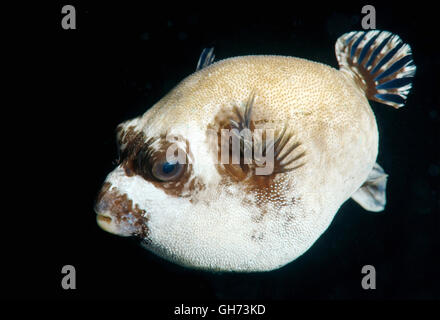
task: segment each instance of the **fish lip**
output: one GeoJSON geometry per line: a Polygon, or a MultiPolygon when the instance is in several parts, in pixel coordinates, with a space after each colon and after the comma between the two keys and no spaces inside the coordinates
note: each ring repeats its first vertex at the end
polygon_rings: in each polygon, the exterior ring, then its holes
{"type": "Polygon", "coordinates": [[[96,221],[99,227],[105,231],[109,232],[110,226],[114,226],[114,222],[112,217],[109,215],[104,213],[98,212],[96,212],[96,221]]]}
{"type": "Polygon", "coordinates": [[[100,213],[99,211],[96,216],[96,221],[99,227],[103,230],[109,233],[120,236],[124,237],[128,237],[132,236],[132,234],[127,232],[124,232],[120,227],[114,220],[112,216],[105,213],[100,213]]]}
{"type": "Polygon", "coordinates": [[[99,221],[105,223],[110,223],[112,222],[112,218],[110,216],[106,215],[105,215],[98,213],[96,217],[97,221],[99,221]]]}

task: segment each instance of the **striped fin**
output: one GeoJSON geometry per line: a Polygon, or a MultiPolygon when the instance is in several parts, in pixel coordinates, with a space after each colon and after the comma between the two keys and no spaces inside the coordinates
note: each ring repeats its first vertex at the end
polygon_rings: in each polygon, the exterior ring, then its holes
{"type": "Polygon", "coordinates": [[[215,58],[214,52],[214,48],[206,48],[204,49],[203,49],[198,61],[197,68],[196,66],[196,71],[197,71],[204,68],[213,63],[213,62],[215,58]]]}
{"type": "Polygon", "coordinates": [[[408,44],[404,44],[398,36],[386,31],[372,30],[374,31],[355,31],[342,35],[336,42],[335,49],[337,58],[341,71],[348,73],[365,92],[368,99],[398,108],[404,105],[408,94],[412,86],[412,82],[416,69],[412,57],[411,49],[408,44]]]}

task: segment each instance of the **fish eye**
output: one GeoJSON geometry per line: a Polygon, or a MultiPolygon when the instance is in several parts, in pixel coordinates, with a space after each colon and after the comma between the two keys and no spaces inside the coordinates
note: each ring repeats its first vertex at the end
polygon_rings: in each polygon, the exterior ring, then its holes
{"type": "Polygon", "coordinates": [[[153,176],[157,179],[161,181],[168,181],[175,180],[179,178],[183,172],[183,165],[178,162],[169,162],[165,160],[166,161],[157,161],[153,166],[151,171],[153,176]]]}

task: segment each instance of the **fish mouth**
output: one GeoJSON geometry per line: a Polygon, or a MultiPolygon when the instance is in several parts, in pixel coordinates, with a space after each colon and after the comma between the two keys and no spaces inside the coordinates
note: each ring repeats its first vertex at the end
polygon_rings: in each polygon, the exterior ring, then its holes
{"type": "Polygon", "coordinates": [[[106,214],[98,213],[96,217],[96,220],[99,227],[103,230],[112,234],[114,234],[120,236],[127,237],[131,236],[131,233],[125,232],[122,231],[112,217],[106,214]]]}
{"type": "Polygon", "coordinates": [[[106,216],[99,214],[97,216],[97,221],[98,223],[106,225],[112,222],[112,221],[111,217],[106,216]]]}
{"type": "Polygon", "coordinates": [[[97,214],[96,219],[98,226],[105,231],[119,236],[128,237],[132,236],[145,237],[148,232],[148,228],[146,225],[148,219],[145,215],[145,210],[140,209],[137,204],[133,206],[133,201],[129,198],[126,193],[122,193],[116,188],[107,182],[103,186],[99,194],[95,203],[94,210],[97,214]]]}

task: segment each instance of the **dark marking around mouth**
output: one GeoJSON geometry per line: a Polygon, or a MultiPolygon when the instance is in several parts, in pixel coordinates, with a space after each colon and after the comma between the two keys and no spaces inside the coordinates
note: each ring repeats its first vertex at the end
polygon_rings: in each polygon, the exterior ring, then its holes
{"type": "MultiPolygon", "coordinates": [[[[145,215],[146,211],[139,208],[138,204],[133,206],[133,201],[125,194],[120,194],[115,187],[111,188],[111,183],[105,182],[98,196],[95,207],[95,211],[99,213],[107,213],[111,215],[112,219],[115,219],[115,223],[124,229],[131,230],[132,235],[141,237],[142,238],[147,238],[149,231],[147,225],[148,219],[145,215]]],[[[103,218],[111,219],[108,217],[101,217],[103,218]]]]}

